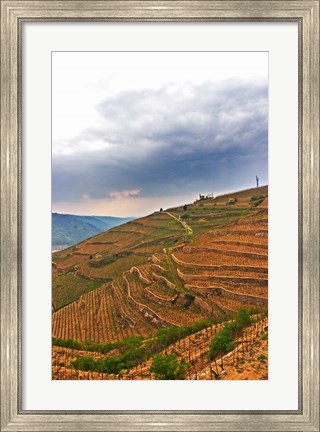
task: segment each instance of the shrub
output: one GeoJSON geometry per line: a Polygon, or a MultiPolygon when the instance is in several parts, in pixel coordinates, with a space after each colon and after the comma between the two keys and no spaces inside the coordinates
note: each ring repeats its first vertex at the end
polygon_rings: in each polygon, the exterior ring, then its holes
{"type": "MultiPolygon", "coordinates": [[[[81,350],[96,351],[104,354],[116,348],[120,348],[121,354],[103,359],[94,360],[94,357],[86,357],[91,360],[81,360],[85,357],[79,357],[72,362],[72,367],[78,370],[94,370],[98,372],[117,374],[124,370],[128,370],[134,367],[141,362],[162,351],[170,345],[181,339],[186,337],[191,334],[195,333],[209,326],[215,321],[200,320],[189,326],[183,327],[179,327],[173,326],[159,329],[154,338],[143,344],[143,339],[139,337],[131,337],[121,341],[106,344],[102,344],[91,342],[80,342],[69,340],[68,344],[78,344],[77,349],[81,350]]],[[[66,341],[62,339],[53,339],[53,345],[65,346],[66,341]]]]}
{"type": "Polygon", "coordinates": [[[185,219],[183,220],[190,218],[190,215],[187,213],[185,213],[181,215],[181,219],[185,219]]]}
{"type": "Polygon", "coordinates": [[[129,337],[125,339],[124,338],[123,345],[126,347],[132,347],[141,345],[143,338],[141,337],[136,337],[132,336],[134,337],[129,337]]]}
{"type": "Polygon", "coordinates": [[[260,198],[254,201],[253,202],[253,207],[256,207],[264,201],[264,198],[260,198]]]}
{"type": "Polygon", "coordinates": [[[205,224],[206,222],[206,220],[201,218],[201,219],[198,220],[198,223],[201,224],[205,224]]]}
{"type": "Polygon", "coordinates": [[[89,371],[96,371],[106,373],[112,373],[117,374],[121,371],[126,369],[130,369],[135,366],[142,361],[145,357],[145,347],[139,347],[135,346],[127,349],[124,353],[117,356],[112,356],[102,359],[95,360],[91,357],[79,357],[72,362],[71,366],[76,369],[80,370],[89,371]]]}
{"type": "Polygon", "coordinates": [[[233,349],[235,343],[233,340],[241,334],[241,331],[252,323],[252,319],[250,313],[250,311],[244,308],[239,308],[235,321],[233,322],[226,323],[220,333],[216,336],[215,336],[210,345],[209,352],[209,359],[211,360],[219,354],[223,355],[227,353],[233,349]]]}
{"type": "Polygon", "coordinates": [[[191,294],[187,293],[184,295],[185,299],[184,306],[185,308],[189,307],[194,300],[195,300],[195,296],[194,296],[191,294]]]}
{"type": "Polygon", "coordinates": [[[52,345],[58,346],[66,348],[74,349],[75,350],[79,350],[83,349],[83,345],[79,342],[75,340],[71,339],[64,339],[52,338],[52,345]]]}
{"type": "Polygon", "coordinates": [[[268,197],[268,194],[263,194],[259,196],[253,196],[251,197],[251,201],[256,201],[262,199],[266,199],[264,198],[268,197]]]}
{"type": "Polygon", "coordinates": [[[222,330],[213,340],[211,343],[209,351],[209,359],[211,360],[219,354],[223,355],[227,353],[233,349],[234,343],[232,340],[231,335],[228,331],[224,331],[222,330]]]}
{"type": "Polygon", "coordinates": [[[113,263],[117,258],[115,255],[109,255],[105,257],[103,257],[99,254],[96,254],[92,260],[90,260],[90,264],[89,262],[90,267],[100,267],[109,264],[113,263]]]}
{"type": "Polygon", "coordinates": [[[92,371],[96,370],[96,366],[97,362],[91,357],[80,357],[78,358],[72,362],[71,367],[76,368],[74,369],[85,371],[92,371]]]}
{"type": "MultiPolygon", "coordinates": [[[[90,342],[92,341],[81,342],[71,339],[66,339],[52,338],[52,345],[77,350],[97,352],[105,354],[117,348],[120,348],[127,345],[127,340],[114,342],[104,343],[90,342]]],[[[137,339],[143,339],[141,338],[134,338],[137,339]]]]}
{"type": "Polygon", "coordinates": [[[237,200],[234,198],[229,198],[227,202],[228,205],[232,205],[236,203],[237,200]]]}
{"type": "Polygon", "coordinates": [[[249,311],[244,308],[239,308],[238,312],[237,313],[236,321],[241,329],[242,329],[247,326],[248,326],[252,323],[252,319],[249,311]]]}
{"type": "Polygon", "coordinates": [[[154,357],[152,365],[150,371],[154,373],[157,380],[183,380],[187,374],[188,364],[184,358],[179,362],[175,354],[166,355],[161,353],[154,357]]]}

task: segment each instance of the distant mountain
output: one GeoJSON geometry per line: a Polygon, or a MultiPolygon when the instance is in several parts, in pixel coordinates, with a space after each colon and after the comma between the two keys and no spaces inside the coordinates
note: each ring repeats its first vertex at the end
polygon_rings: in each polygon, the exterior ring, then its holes
{"type": "Polygon", "coordinates": [[[125,223],[134,219],[132,218],[123,218],[108,216],[84,216],[53,213],[52,216],[52,246],[53,250],[59,250],[76,244],[90,237],[94,236],[111,228],[125,223]]]}

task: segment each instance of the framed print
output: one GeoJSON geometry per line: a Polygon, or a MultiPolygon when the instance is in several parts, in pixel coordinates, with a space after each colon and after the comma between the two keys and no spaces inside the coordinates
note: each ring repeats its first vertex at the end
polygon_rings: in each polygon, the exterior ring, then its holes
{"type": "Polygon", "coordinates": [[[1,29],[1,430],[235,430],[319,430],[319,1],[161,1],[2,1],[1,29]]]}

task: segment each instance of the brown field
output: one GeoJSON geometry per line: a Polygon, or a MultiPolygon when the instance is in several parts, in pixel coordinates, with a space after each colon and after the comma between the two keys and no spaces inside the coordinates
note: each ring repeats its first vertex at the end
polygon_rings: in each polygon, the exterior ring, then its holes
{"type": "MultiPolygon", "coordinates": [[[[135,337],[139,337],[146,341],[153,339],[160,329],[172,326],[184,328],[200,320],[223,322],[233,316],[240,307],[253,308],[259,313],[267,311],[268,299],[268,215],[267,186],[188,204],[187,209],[179,208],[153,214],[111,229],[65,250],[53,253],[53,296],[52,337],[65,341],[69,339],[80,342],[113,343],[135,337]],[[236,198],[236,204],[228,205],[228,198],[236,198]]],[[[94,370],[89,371],[72,370],[70,361],[63,364],[61,358],[79,358],[84,351],[53,345],[53,379],[103,379],[110,379],[111,374],[100,374],[94,370]]],[[[189,373],[188,379],[216,379],[208,364],[207,353],[213,336],[208,329],[187,338],[190,344],[194,337],[207,338],[202,350],[202,368],[189,373]]],[[[258,367],[249,366],[251,378],[245,378],[245,371],[232,370],[222,373],[221,379],[264,379],[267,374],[267,361],[258,367]]],[[[150,359],[126,373],[128,379],[150,379],[150,359]]],[[[242,361],[248,362],[248,352],[254,352],[257,347],[253,342],[252,350],[244,351],[242,361]]],[[[256,351],[267,350],[267,342],[263,340],[256,351]]],[[[166,349],[167,354],[174,351],[174,345],[166,349]]],[[[100,356],[99,352],[90,352],[90,356],[100,356]]]]}

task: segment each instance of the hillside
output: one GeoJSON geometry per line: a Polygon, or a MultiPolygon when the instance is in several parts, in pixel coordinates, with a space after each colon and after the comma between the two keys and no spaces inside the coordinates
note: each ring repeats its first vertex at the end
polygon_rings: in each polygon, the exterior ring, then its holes
{"type": "Polygon", "coordinates": [[[52,241],[53,249],[59,250],[76,244],[88,238],[96,235],[113,227],[121,224],[133,219],[134,218],[120,218],[108,216],[84,216],[53,213],[52,216],[52,241]]]}
{"type": "MultiPolygon", "coordinates": [[[[208,359],[211,341],[220,334],[225,323],[211,325],[187,337],[178,339],[167,348],[160,351],[160,355],[167,356],[174,355],[179,362],[186,361],[188,365],[184,379],[191,380],[268,380],[268,319],[262,316],[248,326],[236,341],[230,352],[218,354],[214,359],[208,359]]],[[[116,373],[107,373],[100,370],[107,365],[111,358],[125,352],[125,348],[111,349],[108,353],[88,351],[82,349],[78,350],[56,345],[53,349],[53,379],[94,379],[112,380],[116,379],[125,380],[151,380],[156,379],[155,374],[152,370],[153,357],[138,362],[135,366],[124,369],[116,373]],[[75,363],[82,364],[82,368],[74,368],[75,363]],[[96,362],[101,368],[95,367],[96,362]]]]}
{"type": "Polygon", "coordinates": [[[194,323],[202,322],[205,329],[217,322],[224,322],[234,316],[241,307],[260,313],[268,309],[268,187],[264,186],[218,197],[198,200],[186,206],[173,208],[131,221],[94,236],[62,251],[54,253],[52,259],[53,278],[52,289],[53,308],[52,331],[56,345],[62,340],[72,339],[78,343],[78,356],[87,342],[105,346],[126,346],[128,338],[137,338],[141,341],[154,340],[162,329],[174,328],[193,332],[194,323]]]}

